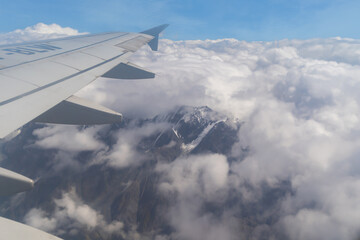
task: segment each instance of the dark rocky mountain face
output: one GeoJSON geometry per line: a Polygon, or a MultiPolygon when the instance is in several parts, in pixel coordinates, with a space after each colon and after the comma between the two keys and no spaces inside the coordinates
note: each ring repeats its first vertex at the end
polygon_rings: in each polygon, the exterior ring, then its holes
{"type": "MultiPolygon", "coordinates": [[[[238,140],[238,134],[241,124],[230,120],[207,107],[183,107],[171,112],[157,116],[151,119],[125,119],[122,123],[100,128],[96,133],[96,137],[105,147],[106,151],[116,150],[118,141],[115,132],[147,126],[153,124],[163,124],[162,128],[140,134],[133,147],[142,160],[140,164],[131,165],[123,167],[115,167],[102,160],[110,157],[106,154],[92,150],[67,153],[55,148],[45,149],[36,146],[37,137],[33,133],[35,129],[41,129],[46,125],[30,124],[24,127],[21,134],[9,141],[2,144],[2,157],[1,166],[37,180],[34,188],[31,192],[22,193],[12,197],[1,197],[0,202],[0,210],[1,216],[28,223],[30,218],[29,212],[33,209],[41,209],[38,215],[47,220],[49,227],[44,229],[66,239],[133,239],[137,237],[153,239],[156,235],[169,236],[175,231],[168,219],[169,209],[176,196],[159,194],[159,185],[163,176],[156,169],[159,163],[170,163],[180,157],[214,153],[225,155],[231,160],[231,148],[238,140]],[[83,211],[90,212],[98,220],[94,223],[89,219],[80,219],[83,211]],[[58,154],[62,154],[61,161],[65,162],[63,167],[54,169],[54,159],[60,158],[58,154]],[[88,224],[78,224],[76,220],[84,222],[88,224]],[[121,227],[121,232],[115,229],[121,227]]],[[[261,212],[266,204],[277,205],[272,199],[281,197],[287,192],[283,190],[269,191],[269,194],[259,201],[258,205],[254,204],[242,210],[238,217],[242,229],[251,227],[254,212],[261,212]]],[[[242,201],[240,196],[234,193],[228,195],[226,201],[222,203],[208,202],[204,204],[204,211],[219,212],[231,209],[238,209],[242,201]]],[[[288,186],[285,182],[282,188],[287,190],[288,186]]],[[[269,218],[263,221],[273,221],[269,218]]]]}

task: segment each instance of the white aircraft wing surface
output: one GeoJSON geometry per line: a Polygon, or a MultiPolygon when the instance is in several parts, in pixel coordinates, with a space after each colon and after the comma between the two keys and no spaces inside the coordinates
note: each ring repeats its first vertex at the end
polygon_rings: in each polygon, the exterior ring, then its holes
{"type": "MultiPolygon", "coordinates": [[[[102,124],[120,122],[122,115],[105,107],[77,97],[73,94],[101,76],[109,78],[122,79],[136,79],[153,78],[154,74],[131,63],[127,59],[137,50],[147,43],[153,50],[157,50],[159,33],[165,29],[168,25],[162,25],[140,33],[131,33],[119,32],[89,35],[84,35],[73,37],[36,42],[0,46],[0,139],[10,137],[19,132],[18,129],[30,121],[64,124],[102,124]]],[[[1,237],[8,240],[23,239],[60,239],[46,233],[10,220],[0,218],[0,227],[1,237]]],[[[0,168],[0,197],[31,189],[34,184],[32,180],[14,172],[0,168]]]]}
{"type": "Polygon", "coordinates": [[[22,44],[0,46],[0,138],[3,138],[27,123],[33,120],[41,122],[72,124],[94,124],[111,123],[121,120],[121,115],[104,107],[96,105],[88,101],[71,96],[82,88],[101,76],[122,79],[128,79],[151,78],[155,75],[128,62],[127,58],[147,42],[153,50],[157,50],[158,35],[168,25],[162,25],[140,33],[127,33],[121,32],[78,36],[74,37],[22,44]]]}
{"type": "Polygon", "coordinates": [[[54,236],[26,225],[7,219],[0,217],[0,230],[1,236],[0,238],[6,240],[18,240],[22,239],[31,240],[62,240],[59,238],[54,236]]]}

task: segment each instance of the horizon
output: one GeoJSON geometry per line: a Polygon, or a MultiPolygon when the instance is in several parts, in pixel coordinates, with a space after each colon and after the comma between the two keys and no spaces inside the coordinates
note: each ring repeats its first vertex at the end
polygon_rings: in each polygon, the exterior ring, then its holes
{"type": "Polygon", "coordinates": [[[314,1],[304,0],[293,0],[289,1],[281,0],[237,1],[233,0],[220,4],[216,1],[184,1],[180,3],[173,1],[156,0],[145,2],[140,0],[132,1],[127,0],[119,1],[112,0],[102,3],[95,1],[81,1],[73,2],[66,0],[58,3],[39,1],[35,4],[22,0],[15,1],[3,0],[4,7],[0,9],[0,32],[4,33],[31,26],[41,22],[48,24],[56,23],[63,27],[70,27],[83,32],[96,33],[112,31],[138,32],[166,22],[172,26],[165,32],[165,37],[174,40],[197,40],[233,38],[248,41],[271,41],[285,39],[296,39],[331,38],[336,37],[356,39],[360,37],[357,23],[360,19],[356,11],[360,6],[360,2],[333,0],[329,1],[321,0],[314,1]]]}

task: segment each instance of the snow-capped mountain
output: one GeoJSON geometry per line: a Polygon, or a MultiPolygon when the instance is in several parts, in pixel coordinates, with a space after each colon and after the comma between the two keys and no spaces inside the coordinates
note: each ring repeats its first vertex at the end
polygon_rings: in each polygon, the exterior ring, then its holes
{"type": "MultiPolygon", "coordinates": [[[[167,213],[173,197],[159,194],[159,186],[162,175],[156,170],[158,163],[169,163],[182,156],[216,153],[230,156],[232,147],[238,140],[238,134],[241,124],[207,107],[192,107],[182,106],[173,111],[158,115],[150,119],[124,119],[123,123],[96,128],[94,135],[101,147],[88,150],[72,151],[55,147],[41,148],[38,132],[47,127],[46,125],[31,124],[24,127],[21,134],[3,144],[1,166],[18,172],[36,180],[35,188],[31,191],[11,197],[0,198],[0,215],[38,227],[67,239],[132,239],[136,236],[152,238],[159,234],[165,237],[174,231],[167,219],[167,213]],[[130,162],[126,165],[119,165],[120,158],[130,155],[130,162]],[[88,216],[93,216],[92,222],[88,216]]],[[[85,126],[72,131],[87,131],[85,126]]]]}

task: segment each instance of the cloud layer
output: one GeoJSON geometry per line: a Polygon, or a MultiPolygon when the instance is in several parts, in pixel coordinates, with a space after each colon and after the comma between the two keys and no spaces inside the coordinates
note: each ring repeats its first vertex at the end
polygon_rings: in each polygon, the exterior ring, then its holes
{"type": "MultiPolygon", "coordinates": [[[[200,171],[202,177],[198,176],[199,161],[179,159],[163,168],[169,177],[160,187],[177,192],[175,204],[169,218],[177,221],[173,222],[179,238],[208,239],[215,234],[206,235],[216,228],[216,233],[223,233],[223,239],[236,239],[237,231],[230,221],[245,208],[261,203],[268,190],[281,189],[284,183],[289,184],[282,197],[273,197],[274,204],[267,209],[265,204],[252,213],[258,215],[256,226],[243,231],[244,236],[251,238],[270,236],[294,239],[316,239],[321,238],[340,239],[353,239],[359,235],[358,217],[360,208],[358,191],[359,183],[359,115],[360,70],[357,40],[336,38],[300,41],[296,40],[285,40],[277,42],[244,42],[233,39],[177,42],[162,40],[159,53],[152,53],[145,48],[134,56],[134,61],[159,73],[155,81],[121,82],[102,82],[103,89],[121,89],[121,95],[107,91],[110,97],[104,102],[127,114],[137,116],[147,116],[172,108],[177,105],[205,105],[245,122],[239,133],[239,142],[233,149],[233,156],[239,160],[229,163],[229,170],[221,185],[212,184],[210,189],[203,185],[205,176],[213,176],[212,168],[205,167],[200,171]],[[236,191],[242,205],[234,209],[226,209],[217,217],[210,211],[203,212],[204,206],[212,201],[208,191],[218,191],[217,187],[224,191],[220,202],[226,206],[231,192],[236,191]],[[184,160],[188,168],[186,180],[196,179],[193,184],[175,180],[182,177],[184,160]],[[242,159],[241,149],[250,148],[247,158],[242,159]],[[276,220],[268,225],[269,213],[276,220]],[[152,106],[146,105],[150,98],[152,106]]],[[[211,156],[202,156],[204,162],[212,163],[211,156]]],[[[221,156],[217,163],[223,163],[221,156]]],[[[222,172],[215,175],[221,178],[222,172]]]]}
{"type": "MultiPolygon", "coordinates": [[[[239,142],[233,147],[231,156],[207,155],[181,157],[170,163],[160,163],[156,169],[163,177],[159,186],[160,194],[172,195],[174,200],[167,217],[175,231],[171,239],[236,239],[240,236],[251,239],[265,238],[304,239],[353,239],[359,237],[360,195],[360,170],[359,159],[360,139],[360,69],[359,40],[335,38],[334,39],[286,40],[271,42],[247,42],[231,39],[196,41],[179,41],[161,40],[159,52],[151,52],[145,47],[132,57],[132,61],[159,74],[155,80],[127,81],[116,81],[101,79],[81,91],[79,95],[93,99],[130,117],[150,117],[180,105],[202,106],[206,105],[230,117],[244,122],[238,134],[239,142]],[[242,152],[244,148],[250,149],[245,158],[242,152]],[[244,213],[250,207],[253,211],[249,216],[244,213]],[[215,213],[209,205],[222,210],[215,213]]],[[[70,152],[79,151],[66,142],[69,136],[84,143],[80,150],[97,148],[96,131],[88,130],[80,132],[77,128],[68,128],[57,131],[58,127],[47,127],[34,133],[39,139],[37,144],[45,148],[55,146],[62,150],[70,152]]],[[[140,133],[151,133],[155,128],[125,132],[117,138],[118,150],[108,154],[113,167],[126,167],[136,152],[133,145],[140,133]]],[[[103,219],[93,223],[84,222],[80,214],[71,215],[77,211],[99,216],[81,203],[74,204],[74,211],[62,210],[58,214],[90,226],[104,225],[103,219]]],[[[28,216],[28,223],[51,231],[61,218],[46,218],[41,224],[35,219],[44,218],[44,213],[33,209],[28,216]]],[[[76,201],[66,194],[56,202],[59,207],[63,202],[76,201]]],[[[16,36],[17,32],[7,35],[7,39],[16,36]]],[[[41,30],[35,30],[36,34],[41,34],[41,30]]]]}

